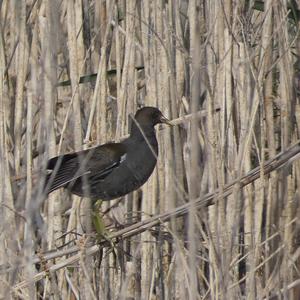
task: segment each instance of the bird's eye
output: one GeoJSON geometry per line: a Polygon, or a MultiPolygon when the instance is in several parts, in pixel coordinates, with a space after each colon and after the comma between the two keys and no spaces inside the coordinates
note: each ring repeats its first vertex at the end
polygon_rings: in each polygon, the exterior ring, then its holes
{"type": "Polygon", "coordinates": [[[160,114],[158,112],[154,112],[152,115],[153,119],[156,120],[160,118],[160,114]]]}

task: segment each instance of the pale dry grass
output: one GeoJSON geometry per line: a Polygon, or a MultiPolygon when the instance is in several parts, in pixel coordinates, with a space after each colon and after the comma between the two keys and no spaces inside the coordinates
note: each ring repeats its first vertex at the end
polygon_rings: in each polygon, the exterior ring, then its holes
{"type": "Polygon", "coordinates": [[[265,0],[264,10],[261,1],[197,1],[193,0],[163,1],[60,1],[56,0],[22,1],[2,0],[0,4],[0,168],[1,213],[0,232],[0,298],[49,299],[299,299],[299,175],[299,69],[297,61],[299,43],[297,6],[291,15],[284,1],[265,0]],[[141,190],[124,197],[118,206],[117,201],[102,203],[101,211],[110,211],[103,219],[107,224],[107,238],[97,239],[91,221],[91,204],[89,200],[71,196],[62,190],[51,194],[45,202],[39,193],[44,179],[41,172],[48,158],[67,152],[86,148],[91,145],[124,138],[128,134],[129,115],[142,105],[158,106],[173,122],[175,127],[157,130],[160,147],[158,164],[154,173],[141,190]],[[38,242],[32,230],[33,214],[40,207],[47,228],[41,228],[42,236],[38,242]],[[118,229],[112,219],[123,225],[118,229]],[[89,79],[80,77],[96,73],[89,79]]]}

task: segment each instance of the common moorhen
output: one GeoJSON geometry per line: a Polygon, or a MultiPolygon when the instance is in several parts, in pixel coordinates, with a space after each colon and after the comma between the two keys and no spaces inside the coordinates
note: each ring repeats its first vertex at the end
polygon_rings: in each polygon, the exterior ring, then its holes
{"type": "Polygon", "coordinates": [[[154,126],[159,123],[165,123],[171,125],[170,121],[163,116],[160,110],[154,107],[143,107],[137,111],[132,121],[130,132],[130,136],[126,139],[119,143],[108,143],[85,150],[55,157],[49,160],[47,166],[48,173],[46,177],[45,188],[45,193],[48,194],[57,189],[62,187],[66,188],[72,193],[82,197],[88,197],[94,200],[110,200],[124,195],[137,189],[145,183],[152,173],[156,165],[158,152],[158,143],[156,137],[154,126]]]}

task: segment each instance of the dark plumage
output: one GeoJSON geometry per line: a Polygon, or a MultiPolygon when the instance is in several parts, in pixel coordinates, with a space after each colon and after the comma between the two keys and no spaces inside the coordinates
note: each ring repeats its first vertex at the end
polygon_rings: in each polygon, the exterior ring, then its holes
{"type": "Polygon", "coordinates": [[[136,112],[134,119],[132,121],[129,138],[119,143],[108,143],[89,149],[52,158],[48,161],[47,168],[51,173],[47,175],[45,189],[47,194],[61,187],[67,188],[70,192],[80,196],[90,197],[93,200],[110,200],[127,194],[143,185],[151,175],[155,167],[158,153],[158,146],[154,126],[159,123],[166,123],[171,125],[158,109],[153,107],[144,107],[136,112]]]}

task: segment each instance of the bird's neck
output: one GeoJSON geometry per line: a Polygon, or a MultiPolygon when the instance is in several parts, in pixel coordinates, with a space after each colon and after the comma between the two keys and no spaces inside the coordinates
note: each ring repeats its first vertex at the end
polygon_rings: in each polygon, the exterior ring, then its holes
{"type": "Polygon", "coordinates": [[[155,130],[153,126],[141,126],[137,124],[133,123],[131,127],[130,134],[130,136],[136,138],[134,139],[142,140],[140,139],[145,139],[145,137],[149,138],[154,136],[155,138],[155,130]]]}

